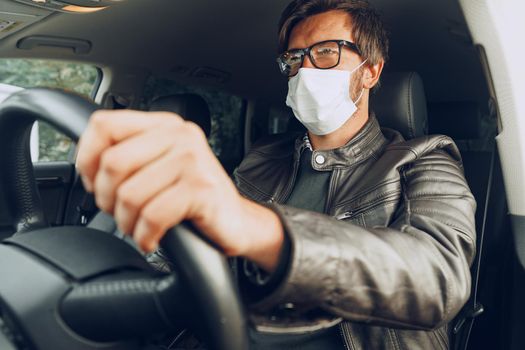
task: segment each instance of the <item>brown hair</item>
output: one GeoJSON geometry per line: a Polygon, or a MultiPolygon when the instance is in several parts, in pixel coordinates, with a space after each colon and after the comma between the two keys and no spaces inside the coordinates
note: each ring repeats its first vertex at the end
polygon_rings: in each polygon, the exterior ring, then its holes
{"type": "Polygon", "coordinates": [[[374,65],[382,61],[386,62],[388,58],[388,47],[389,43],[387,33],[381,20],[379,15],[367,0],[293,0],[285,9],[282,14],[279,24],[279,53],[286,51],[288,46],[289,37],[294,27],[302,20],[311,16],[333,10],[341,10],[346,12],[351,16],[353,23],[352,33],[356,44],[360,51],[363,58],[368,58],[368,63],[374,65]]]}

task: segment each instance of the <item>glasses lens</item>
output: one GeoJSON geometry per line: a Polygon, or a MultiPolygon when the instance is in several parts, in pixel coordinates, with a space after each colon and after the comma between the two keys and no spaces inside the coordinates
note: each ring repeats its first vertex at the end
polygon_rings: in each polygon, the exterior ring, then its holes
{"type": "Polygon", "coordinates": [[[338,64],[339,60],[340,50],[339,46],[337,42],[325,42],[314,45],[311,50],[311,57],[315,66],[318,68],[322,68],[325,69],[334,67],[338,64]]]}
{"type": "Polygon", "coordinates": [[[289,76],[296,75],[302,64],[303,52],[299,50],[292,50],[284,52],[279,58],[279,61],[282,73],[289,76]]]}

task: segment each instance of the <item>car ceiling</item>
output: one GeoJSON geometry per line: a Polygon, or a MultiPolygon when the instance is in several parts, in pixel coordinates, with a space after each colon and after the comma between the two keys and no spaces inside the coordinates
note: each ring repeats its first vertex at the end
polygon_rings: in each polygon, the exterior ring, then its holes
{"type": "MultiPolygon", "coordinates": [[[[0,40],[0,57],[45,57],[88,61],[103,66],[146,70],[156,76],[176,79],[185,82],[214,85],[246,97],[260,98],[271,101],[283,101],[286,89],[286,80],[280,76],[275,62],[278,20],[281,12],[289,0],[262,1],[258,0],[150,0],[144,1],[130,0],[102,11],[90,14],[75,14],[55,13],[0,40]],[[49,47],[30,50],[17,49],[16,44],[21,38],[37,34],[90,40],[93,45],[90,54],[76,55],[70,50],[49,47]],[[226,73],[227,81],[220,82],[208,76],[192,77],[193,72],[200,67],[213,68],[226,73]]],[[[456,0],[371,0],[381,13],[391,34],[391,59],[386,67],[387,72],[413,70],[421,74],[425,83],[427,98],[431,101],[476,100],[484,107],[488,98],[486,87],[476,48],[472,44],[462,13],[456,0]]],[[[15,4],[18,12],[24,11],[24,6],[7,0],[0,0],[0,13],[11,11],[15,4]]]]}

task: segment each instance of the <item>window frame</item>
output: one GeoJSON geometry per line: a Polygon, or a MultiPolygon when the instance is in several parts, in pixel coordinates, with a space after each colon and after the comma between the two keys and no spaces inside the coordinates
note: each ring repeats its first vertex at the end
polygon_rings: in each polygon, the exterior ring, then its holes
{"type": "MultiPolygon", "coordinates": [[[[93,64],[92,66],[96,69],[97,73],[97,77],[94,84],[93,88],[89,96],[92,100],[94,102],[99,91],[102,84],[104,77],[103,69],[102,68],[98,66],[93,64]]],[[[87,63],[81,63],[84,64],[89,64],[87,63]]]]}

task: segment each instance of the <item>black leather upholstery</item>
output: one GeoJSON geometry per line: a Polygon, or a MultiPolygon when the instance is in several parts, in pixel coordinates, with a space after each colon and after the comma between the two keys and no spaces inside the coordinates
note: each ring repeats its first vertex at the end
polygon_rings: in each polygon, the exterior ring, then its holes
{"type": "Polygon", "coordinates": [[[427,134],[428,130],[427,104],[421,77],[415,72],[396,72],[384,74],[381,80],[381,87],[371,97],[370,106],[371,110],[375,112],[377,118],[381,126],[397,130],[407,139],[418,137],[427,134]]]}
{"type": "Polygon", "coordinates": [[[152,111],[163,111],[172,112],[180,115],[186,120],[194,122],[202,128],[208,138],[211,131],[211,117],[207,102],[200,96],[195,94],[177,94],[156,98],[151,104],[149,110],[152,111]]]}

